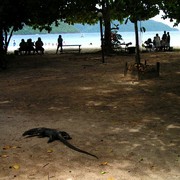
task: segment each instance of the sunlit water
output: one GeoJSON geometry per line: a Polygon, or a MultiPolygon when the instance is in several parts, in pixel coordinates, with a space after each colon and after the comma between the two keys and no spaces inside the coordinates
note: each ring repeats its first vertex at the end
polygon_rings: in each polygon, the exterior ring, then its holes
{"type": "MultiPolygon", "coordinates": [[[[85,48],[100,48],[101,43],[100,38],[100,33],[74,33],[68,34],[70,33],[64,33],[66,34],[61,34],[63,38],[63,44],[69,45],[78,44],[79,44],[83,45],[80,47],[85,48]]],[[[25,39],[26,40],[29,38],[33,39],[32,40],[32,41],[36,41],[38,37],[42,37],[41,38],[44,43],[44,48],[47,49],[55,49],[57,44],[57,39],[59,35],[60,34],[36,34],[34,35],[13,35],[10,42],[9,46],[9,50],[14,50],[18,48],[20,43],[21,39],[25,39]]],[[[129,43],[127,42],[132,42],[132,46],[136,45],[135,44],[135,33],[133,32],[120,32],[121,33],[118,33],[122,35],[123,41],[121,42],[129,43]]],[[[171,39],[171,46],[176,47],[180,47],[180,31],[170,31],[171,39]]],[[[153,38],[157,32],[158,33],[161,38],[164,31],[156,32],[152,31],[152,32],[139,33],[140,39],[140,44],[145,41],[149,38],[153,39],[153,38]]]]}

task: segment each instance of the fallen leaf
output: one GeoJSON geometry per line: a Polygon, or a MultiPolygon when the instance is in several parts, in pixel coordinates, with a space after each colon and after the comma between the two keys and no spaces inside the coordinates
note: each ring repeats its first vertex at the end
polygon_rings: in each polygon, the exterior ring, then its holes
{"type": "Polygon", "coordinates": [[[5,154],[1,155],[0,156],[0,157],[5,158],[7,158],[9,156],[5,154]]]}
{"type": "Polygon", "coordinates": [[[11,166],[8,168],[12,168],[16,170],[17,170],[21,167],[17,164],[15,164],[11,166]]]}
{"type": "Polygon", "coordinates": [[[108,162],[102,162],[101,165],[106,166],[104,165],[108,165],[108,162]]]}
{"type": "Polygon", "coordinates": [[[111,177],[106,180],[115,180],[115,178],[111,177]]]}
{"type": "Polygon", "coordinates": [[[16,164],[12,166],[14,167],[13,168],[17,170],[21,167],[17,164],[16,164]]]}
{"type": "Polygon", "coordinates": [[[3,147],[3,150],[7,150],[11,148],[13,146],[7,145],[3,147]]]}
{"type": "Polygon", "coordinates": [[[15,149],[20,148],[22,147],[18,146],[5,145],[3,148],[3,150],[15,149]]]}
{"type": "Polygon", "coordinates": [[[47,150],[47,153],[52,153],[53,151],[54,150],[51,149],[47,150]]]}
{"type": "Polygon", "coordinates": [[[18,146],[12,146],[11,148],[15,149],[20,148],[22,147],[18,146]]]}
{"type": "Polygon", "coordinates": [[[106,174],[108,172],[102,171],[101,174],[106,174]]]}
{"type": "Polygon", "coordinates": [[[113,152],[113,149],[111,149],[107,151],[109,151],[109,153],[111,153],[113,152]]]}

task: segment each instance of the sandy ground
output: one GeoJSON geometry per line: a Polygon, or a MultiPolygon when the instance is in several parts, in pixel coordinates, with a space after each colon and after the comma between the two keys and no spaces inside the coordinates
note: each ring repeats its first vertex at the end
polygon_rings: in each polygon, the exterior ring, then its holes
{"type": "Polygon", "coordinates": [[[0,71],[0,175],[0,180],[101,180],[180,180],[180,174],[180,69],[179,52],[152,53],[142,53],[142,61],[147,60],[147,62],[155,64],[158,60],[161,63],[160,78],[139,81],[129,78],[123,76],[125,62],[134,62],[134,55],[122,55],[105,57],[105,64],[101,63],[101,54],[64,54],[58,55],[52,54],[11,57],[6,71],[0,71]],[[26,138],[22,137],[22,133],[27,130],[35,127],[45,127],[54,128],[68,132],[72,137],[71,143],[80,148],[99,156],[98,160],[92,157],[73,151],[58,141],[47,144],[47,138],[26,138]]]}

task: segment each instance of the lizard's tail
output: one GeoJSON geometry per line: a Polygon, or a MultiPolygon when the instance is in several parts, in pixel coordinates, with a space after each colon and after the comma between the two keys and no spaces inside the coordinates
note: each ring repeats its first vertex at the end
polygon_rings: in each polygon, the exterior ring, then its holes
{"type": "Polygon", "coordinates": [[[98,159],[98,157],[97,156],[90,153],[86,151],[80,149],[74,146],[61,137],[60,136],[60,141],[66,145],[68,147],[78,152],[83,153],[89,155],[98,159]]]}

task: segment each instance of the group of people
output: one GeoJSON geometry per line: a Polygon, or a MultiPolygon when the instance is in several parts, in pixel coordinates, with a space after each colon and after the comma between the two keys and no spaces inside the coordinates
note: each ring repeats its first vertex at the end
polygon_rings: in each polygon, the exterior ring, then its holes
{"type": "MultiPolygon", "coordinates": [[[[43,46],[44,44],[40,37],[39,37],[36,42],[32,42],[32,39],[27,39],[27,41],[26,41],[23,39],[21,39],[21,41],[19,45],[19,52],[21,55],[23,51],[25,54],[29,53],[27,54],[31,54],[32,51],[34,55],[36,51],[37,54],[40,54],[38,53],[44,54],[44,50],[43,46]]],[[[60,52],[64,51],[63,50],[62,45],[63,47],[63,40],[61,35],[60,34],[57,40],[57,46],[56,55],[58,52],[60,48],[60,52]]]]}
{"type": "Polygon", "coordinates": [[[19,45],[19,51],[20,53],[25,52],[26,55],[28,53],[29,55],[32,51],[34,55],[35,53],[35,52],[39,54],[39,52],[42,54],[44,54],[44,50],[43,45],[44,45],[40,37],[39,37],[36,42],[32,42],[32,39],[28,39],[26,42],[23,38],[21,41],[19,45]]]}
{"type": "Polygon", "coordinates": [[[162,37],[161,39],[158,33],[157,33],[154,38],[152,42],[151,38],[150,37],[147,41],[145,41],[145,44],[148,46],[144,46],[151,49],[154,49],[155,51],[170,50],[170,33],[165,31],[164,32],[162,36],[162,37]]]}

